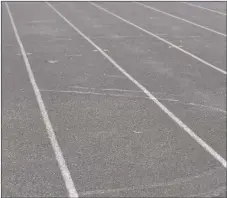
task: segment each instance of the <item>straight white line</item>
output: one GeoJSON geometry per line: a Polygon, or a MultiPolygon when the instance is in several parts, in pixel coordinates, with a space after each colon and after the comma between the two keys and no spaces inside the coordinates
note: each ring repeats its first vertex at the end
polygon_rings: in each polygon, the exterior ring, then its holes
{"type": "Polygon", "coordinates": [[[214,10],[210,9],[200,6],[193,4],[184,2],[180,2],[194,7],[195,7],[206,10],[216,13],[226,16],[226,13],[221,12],[214,10]]]}
{"type": "Polygon", "coordinates": [[[64,20],[75,30],[86,40],[93,46],[107,59],[121,72],[127,77],[139,88],[155,103],[180,127],[186,132],[196,141],[208,152],[226,168],[227,167],[227,163],[225,159],[220,155],[204,141],[198,136],[186,125],[176,116],[169,110],[154,96],[142,85],[128,73],[119,65],[107,54],[97,45],[88,37],[82,32],[64,16],[55,8],[50,4],[51,3],[46,2],[60,17],[64,20]]]}
{"type": "Polygon", "coordinates": [[[193,22],[177,16],[171,14],[158,9],[147,5],[142,3],[137,2],[133,2],[144,7],[148,8],[148,9],[156,11],[166,15],[180,20],[188,23],[201,28],[209,31],[226,37],[227,35],[223,33],[217,31],[204,26],[198,24],[193,22]]]}
{"type": "Polygon", "coordinates": [[[99,6],[92,2],[90,2],[91,4],[104,11],[112,15],[130,25],[137,28],[146,33],[154,37],[171,46],[188,55],[199,61],[208,66],[226,75],[227,73],[227,72],[217,67],[193,54],[183,49],[164,39],[149,31],[123,18],[107,10],[100,6],[99,6]]]}
{"type": "Polygon", "coordinates": [[[25,63],[29,78],[31,83],[37,100],[44,123],[53,149],[62,175],[67,189],[69,194],[69,197],[74,198],[78,197],[78,194],[75,188],[74,184],[67,166],[60,147],[58,143],[51,123],[45,106],[40,92],[37,84],[36,83],[32,69],[28,59],[26,55],[26,53],[18,32],[8,4],[5,1],[5,5],[8,12],[13,29],[23,57],[25,63]]]}

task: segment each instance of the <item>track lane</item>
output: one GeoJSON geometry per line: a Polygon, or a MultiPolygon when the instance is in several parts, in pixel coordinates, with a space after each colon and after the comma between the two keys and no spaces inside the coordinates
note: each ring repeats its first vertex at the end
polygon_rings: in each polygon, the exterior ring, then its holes
{"type": "Polygon", "coordinates": [[[180,51],[185,54],[188,54],[191,58],[196,59],[201,62],[206,66],[210,67],[226,75],[226,58],[225,54],[226,50],[226,38],[215,34],[194,26],[167,16],[155,11],[145,8],[134,3],[126,2],[117,3],[115,2],[107,2],[109,3],[102,2],[93,5],[99,5],[104,7],[97,7],[101,11],[113,16],[119,20],[124,21],[124,23],[132,26],[137,29],[153,37],[155,37],[167,45],[169,45],[174,49],[180,51]],[[158,38],[153,34],[161,34],[160,38],[158,38]],[[169,28],[169,24],[173,24],[171,28],[169,28]],[[174,43],[175,47],[171,46],[174,43]],[[126,8],[130,7],[130,9],[126,8]]]}
{"type": "MultiPolygon", "coordinates": [[[[141,32],[124,25],[124,23],[117,23],[118,20],[111,16],[109,16],[92,7],[88,3],[72,4],[55,4],[60,11],[73,21],[83,31],[92,39],[96,42],[104,49],[108,49],[108,53],[133,76],[141,82],[150,92],[162,92],[165,97],[173,97],[178,98],[182,101],[204,103],[217,105],[219,101],[224,110],[225,108],[225,79],[220,73],[220,77],[207,80],[207,76],[213,76],[213,73],[205,68],[201,71],[194,67],[188,67],[193,64],[191,60],[180,56],[176,53],[172,53],[166,46],[143,35],[139,38],[131,37],[132,33],[139,36],[141,32]],[[102,35],[102,38],[96,38],[96,35],[102,35]],[[130,36],[121,38],[122,34],[130,36]],[[111,35],[119,35],[119,37],[115,37],[111,35]],[[84,24],[82,27],[78,24],[84,24]],[[222,89],[219,84],[223,85],[222,89]],[[109,36],[109,31],[112,34],[109,36]],[[99,27],[95,28],[97,24],[99,27]],[[217,79],[221,80],[219,83],[217,79]],[[165,59],[163,56],[165,53],[165,59]],[[173,58],[178,57],[178,59],[173,58]]],[[[209,112],[205,109],[192,108],[185,105],[163,101],[168,107],[195,130],[200,136],[213,145],[216,150],[224,156],[226,147],[225,138],[225,115],[213,112],[209,112]],[[209,119],[209,124],[205,125],[203,124],[209,119]]]]}
{"type": "Polygon", "coordinates": [[[63,181],[49,140],[46,131],[32,87],[29,80],[24,62],[20,55],[20,49],[16,40],[5,6],[3,4],[2,11],[2,43],[3,47],[2,56],[2,135],[1,133],[2,140],[2,193],[2,197],[64,197],[68,195],[64,185],[62,185],[63,181]]]}

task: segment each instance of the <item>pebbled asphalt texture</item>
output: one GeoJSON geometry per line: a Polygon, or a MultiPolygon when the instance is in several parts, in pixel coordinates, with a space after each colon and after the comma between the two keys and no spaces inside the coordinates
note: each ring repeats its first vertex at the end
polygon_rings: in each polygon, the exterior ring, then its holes
{"type": "MultiPolygon", "coordinates": [[[[131,81],[118,70],[93,46],[60,17],[55,11],[44,2],[8,2],[10,10],[40,91],[56,136],[79,197],[226,197],[226,169],[198,143],[181,128],[151,100],[131,81]]],[[[163,104],[226,160],[226,75],[214,69],[115,17],[87,2],[50,2],[59,12],[102,49],[126,71],[156,97],[163,104]]],[[[5,4],[2,1],[2,197],[68,197],[68,192],[53,151],[25,65],[5,4]]],[[[214,33],[131,2],[96,2],[94,3],[121,17],[155,34],[184,49],[221,69],[226,71],[226,37],[214,33]]],[[[144,2],[144,4],[226,34],[226,16],[177,2],[144,2]]],[[[226,2],[194,2],[194,4],[225,13],[226,2]]]]}

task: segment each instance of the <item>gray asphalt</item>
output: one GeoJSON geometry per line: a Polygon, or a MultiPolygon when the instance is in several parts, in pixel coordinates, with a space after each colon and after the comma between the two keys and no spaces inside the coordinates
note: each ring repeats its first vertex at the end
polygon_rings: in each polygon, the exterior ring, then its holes
{"type": "MultiPolygon", "coordinates": [[[[134,84],[117,69],[88,42],[71,27],[44,2],[9,2],[9,6],[20,37],[26,52],[61,149],[76,188],[80,197],[179,197],[224,196],[226,191],[226,169],[171,119],[134,84]]],[[[208,66],[132,26],[86,2],[52,2],[50,3],[79,29],[99,46],[125,70],[152,93],[168,108],[226,160],[226,75],[208,66]]],[[[2,197],[67,197],[68,193],[49,140],[30,80],[6,9],[3,2],[2,7],[2,137],[2,197]]],[[[216,34],[133,3],[99,2],[98,5],[156,34],[226,71],[226,37],[216,34]]],[[[167,3],[147,2],[145,4],[221,32],[226,33],[226,18],[213,12],[205,11],[180,3],[167,3]]],[[[205,3],[199,2],[201,6],[223,12],[224,3],[218,2],[205,3]]]]}

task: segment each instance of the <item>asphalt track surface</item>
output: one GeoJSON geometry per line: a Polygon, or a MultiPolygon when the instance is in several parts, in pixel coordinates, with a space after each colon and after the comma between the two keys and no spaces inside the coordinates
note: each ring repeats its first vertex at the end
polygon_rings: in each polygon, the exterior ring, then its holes
{"type": "Polygon", "coordinates": [[[179,197],[224,196],[226,191],[226,52],[226,2],[207,2],[193,3],[201,8],[179,2],[169,3],[145,2],[145,5],[162,11],[156,11],[139,4],[128,2],[97,2],[93,4],[88,2],[52,2],[48,5],[44,2],[2,2],[2,197],[111,197],[157,197],[170,196],[179,197]],[[179,17],[177,19],[163,12],[179,17]],[[184,19],[197,24],[190,24],[184,19]],[[210,31],[202,27],[214,30],[210,31]]]}

